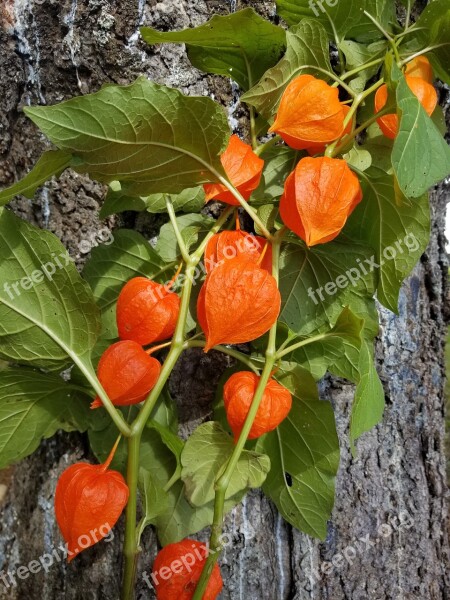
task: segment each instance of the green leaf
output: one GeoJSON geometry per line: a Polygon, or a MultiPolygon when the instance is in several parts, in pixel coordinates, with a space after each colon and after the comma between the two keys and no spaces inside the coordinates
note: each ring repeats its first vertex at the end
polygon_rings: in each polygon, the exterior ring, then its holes
{"type": "Polygon", "coordinates": [[[177,90],[158,85],[142,77],[129,86],[107,85],[96,93],[77,97],[54,106],[28,107],[24,109],[27,114],[57,147],[70,151],[78,159],[72,162],[72,167],[79,172],[89,173],[91,177],[105,183],[118,180],[122,183],[127,183],[127,193],[137,197],[160,192],[179,193],[186,188],[217,180],[218,175],[225,176],[219,156],[228,142],[229,129],[225,113],[222,108],[207,97],[186,97],[177,90]]]}
{"type": "Polygon", "coordinates": [[[260,184],[251,197],[251,201],[252,205],[266,204],[274,201],[278,201],[284,192],[284,184],[287,177],[294,169],[303,154],[302,152],[296,151],[284,146],[278,146],[268,150],[263,156],[265,161],[264,168],[260,184]]]}
{"type": "Polygon", "coordinates": [[[307,17],[312,17],[318,20],[327,30],[330,37],[334,39],[334,29],[338,41],[351,38],[361,41],[372,41],[384,36],[371,20],[364,13],[364,9],[368,12],[381,24],[384,29],[389,31],[391,23],[395,21],[395,3],[389,0],[276,0],[278,12],[290,26],[303,21],[307,17]]]}
{"type": "Polygon", "coordinates": [[[204,72],[222,75],[230,77],[236,81],[240,87],[246,90],[263,75],[266,70],[277,62],[285,46],[285,31],[281,28],[273,25],[250,8],[242,10],[226,16],[215,16],[208,22],[195,28],[172,32],[160,32],[148,27],[141,28],[141,33],[144,40],[150,44],[169,42],[186,43],[189,59],[194,66],[204,72]]]}
{"type": "Polygon", "coordinates": [[[272,467],[263,486],[264,492],[276,505],[283,518],[296,528],[314,537],[325,539],[327,531],[327,521],[330,517],[334,499],[335,479],[339,464],[339,444],[335,426],[333,410],[330,403],[318,400],[316,384],[307,371],[299,367],[294,371],[280,377],[274,376],[293,393],[293,404],[289,415],[275,431],[269,433],[258,440],[256,450],[269,456],[272,467]]]}
{"type": "Polygon", "coordinates": [[[396,200],[392,176],[371,168],[361,180],[363,191],[363,201],[359,204],[350,218],[345,232],[357,240],[369,245],[375,250],[371,263],[378,276],[377,296],[379,301],[392,311],[397,313],[398,294],[403,281],[410,273],[428,244],[430,232],[430,220],[428,196],[424,195],[420,198],[412,200],[405,199],[400,205],[396,200]]]}
{"type": "Polygon", "coordinates": [[[184,444],[175,432],[172,431],[167,427],[157,422],[152,420],[146,426],[158,432],[162,441],[165,445],[172,453],[176,460],[176,468],[172,476],[171,482],[180,479],[182,467],[181,466],[181,454],[183,450],[184,444]]]}
{"type": "MultiPolygon", "coordinates": [[[[152,213],[166,213],[166,194],[153,194],[149,196],[139,197],[127,195],[126,188],[121,190],[119,182],[114,182],[118,185],[118,189],[110,189],[108,192],[100,212],[100,218],[104,219],[112,214],[120,213],[126,211],[146,211],[152,213]]],[[[175,211],[187,213],[198,212],[205,206],[205,194],[202,187],[197,187],[184,190],[179,194],[175,194],[171,195],[171,200],[175,211]]]]}
{"type": "Polygon", "coordinates": [[[165,264],[143,236],[134,231],[123,229],[114,231],[112,243],[100,245],[92,249],[91,256],[83,271],[83,277],[89,284],[102,314],[103,334],[110,339],[117,338],[116,313],[116,304],[120,291],[127,281],[134,277],[138,276],[154,278],[159,273],[163,281],[171,278],[172,271],[167,272],[163,271],[165,264]]]}
{"type": "MultiPolygon", "coordinates": [[[[334,326],[321,334],[322,338],[305,345],[296,350],[291,354],[285,356],[284,360],[296,363],[310,372],[316,380],[322,379],[327,370],[335,371],[339,369],[341,375],[355,382],[359,379],[358,368],[358,363],[361,345],[361,337],[364,325],[364,320],[357,317],[348,308],[344,308],[334,326]]],[[[293,343],[297,343],[296,339],[293,343]]]]}
{"type": "Polygon", "coordinates": [[[437,76],[446,83],[450,85],[450,6],[448,0],[435,0],[427,4],[416,23],[416,35],[418,39],[424,47],[439,46],[430,51],[427,55],[434,69],[437,76]]]}
{"type": "MultiPolygon", "coordinates": [[[[200,238],[206,234],[214,223],[214,219],[200,214],[188,214],[177,217],[176,221],[180,230],[185,244],[188,248],[198,242],[200,238]]],[[[159,256],[167,263],[175,262],[180,258],[181,254],[172,224],[170,222],[165,224],[161,227],[160,234],[156,246],[156,250],[159,256]]]]}
{"type": "MultiPolygon", "coordinates": [[[[359,67],[379,57],[381,58],[381,54],[386,51],[387,46],[387,42],[383,40],[368,45],[362,44],[347,39],[339,42],[339,47],[345,56],[346,70],[349,71],[359,67]]],[[[350,86],[355,92],[360,93],[364,91],[367,81],[373,77],[380,68],[381,65],[376,65],[360,71],[348,82],[350,86]]]]}
{"type": "Polygon", "coordinates": [[[23,195],[28,198],[33,198],[34,194],[38,188],[54,175],[59,176],[69,165],[71,161],[71,153],[61,150],[55,151],[48,151],[43,154],[34,167],[24,178],[16,183],[0,192],[0,205],[4,205],[17,195],[23,195]]]}
{"type": "Polygon", "coordinates": [[[45,374],[26,368],[15,368],[0,371],[0,469],[20,460],[35,451],[42,439],[52,437],[58,430],[71,431],[85,431],[89,425],[90,418],[89,397],[82,394],[73,386],[57,375],[45,374]]]}
{"type": "Polygon", "coordinates": [[[241,100],[255,107],[257,111],[267,119],[271,118],[275,113],[283,93],[290,81],[301,74],[311,73],[323,79],[327,78],[326,74],[317,71],[314,67],[319,67],[327,71],[332,72],[329,56],[329,46],[328,37],[325,30],[321,24],[311,19],[307,19],[287,32],[287,49],[284,56],[277,65],[267,71],[261,81],[242,96],[241,100]]]}
{"type": "Polygon", "coordinates": [[[282,308],[280,318],[296,334],[304,336],[315,333],[322,327],[335,323],[344,307],[348,306],[357,316],[365,319],[367,329],[377,334],[378,322],[372,297],[374,293],[374,274],[363,266],[371,259],[372,249],[340,236],[337,240],[308,249],[299,239],[296,243],[287,244],[282,251],[280,263],[280,289],[282,300],[282,308]]]}
{"type": "Polygon", "coordinates": [[[145,528],[149,525],[159,516],[168,510],[169,506],[169,496],[155,484],[151,474],[143,468],[139,468],[139,480],[138,484],[142,503],[143,515],[137,527],[137,537],[139,545],[142,534],[145,528]]]}
{"type": "Polygon", "coordinates": [[[417,198],[427,192],[429,188],[443,179],[450,173],[450,149],[445,140],[416,97],[409,88],[403,75],[397,87],[397,103],[401,116],[398,133],[394,143],[392,154],[392,163],[400,188],[406,197],[417,198]]]}
{"type": "Polygon", "coordinates": [[[354,453],[354,441],[381,421],[385,405],[383,388],[374,364],[373,353],[366,342],[361,348],[360,359],[358,369],[360,373],[360,379],[357,386],[355,396],[352,407],[352,412],[350,422],[350,442],[354,453]]]}
{"type": "Polygon", "coordinates": [[[20,219],[7,209],[0,209],[0,256],[4,257],[0,264],[0,358],[39,367],[55,366],[55,362],[70,363],[70,359],[77,361],[94,347],[100,330],[99,312],[88,285],[82,280],[65,248],[52,233],[39,229],[20,219]]]}
{"type": "Polygon", "coordinates": [[[351,166],[362,172],[367,170],[371,166],[372,162],[372,158],[370,152],[365,148],[361,146],[356,145],[347,153],[343,157],[348,163],[351,166]]]}
{"type": "MultiPolygon", "coordinates": [[[[182,469],[182,478],[185,484],[187,499],[195,506],[202,506],[214,500],[214,487],[216,481],[223,471],[235,447],[233,440],[221,427],[219,423],[213,422],[208,422],[199,426],[189,438],[186,443],[181,457],[182,469]]],[[[228,499],[247,489],[260,487],[265,479],[270,469],[270,462],[267,456],[244,450],[235,469],[232,474],[227,492],[228,499]]]]}

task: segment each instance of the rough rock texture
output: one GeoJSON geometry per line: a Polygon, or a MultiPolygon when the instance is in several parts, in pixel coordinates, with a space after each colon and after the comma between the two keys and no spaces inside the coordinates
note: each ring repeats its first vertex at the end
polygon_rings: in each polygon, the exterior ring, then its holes
{"type": "MultiPolygon", "coordinates": [[[[271,503],[254,491],[226,520],[231,542],[221,561],[225,584],[223,600],[319,600],[408,599],[436,600],[450,597],[449,564],[443,425],[443,350],[446,318],[447,268],[443,231],[445,205],[449,192],[449,181],[433,193],[433,234],[429,249],[402,290],[399,317],[381,308],[381,334],[377,351],[379,370],[386,388],[387,406],[383,423],[358,442],[358,458],[353,460],[347,448],[347,417],[354,388],[343,381],[326,380],[323,391],[335,406],[342,447],[336,503],[325,544],[291,530],[281,519],[271,503]]],[[[139,41],[137,30],[143,22],[164,30],[199,25],[214,13],[224,14],[246,3],[214,0],[3,0],[0,9],[0,183],[4,186],[30,169],[47,143],[20,111],[25,104],[53,103],[73,95],[97,90],[105,82],[127,83],[142,74],[193,94],[211,94],[228,107],[236,102],[229,81],[204,75],[191,67],[181,46],[148,48],[139,41]]],[[[59,435],[43,444],[38,452],[15,468],[3,503],[0,536],[0,568],[5,572],[47,554],[54,556],[53,566],[6,589],[0,573],[0,599],[118,600],[119,595],[122,528],[116,528],[115,539],[84,552],[70,565],[66,565],[58,548],[61,540],[54,521],[52,502],[57,476],[69,463],[89,455],[85,440],[80,435],[59,435]]],[[[50,183],[31,201],[15,201],[16,213],[55,233],[81,265],[88,251],[116,221],[99,222],[97,212],[104,192],[103,187],[71,172],[50,183]]],[[[194,352],[184,358],[170,385],[179,403],[183,423],[207,416],[215,385],[226,363],[221,357],[194,352]]],[[[146,530],[139,568],[137,599],[155,598],[141,574],[150,571],[157,544],[151,530],[146,530]]],[[[151,238],[158,228],[150,219],[128,215],[121,218],[151,238]]],[[[273,2],[248,2],[264,15],[274,15],[273,2]]],[[[233,116],[242,132],[246,129],[245,111],[238,107],[233,116]]],[[[443,89],[441,98],[448,111],[449,96],[443,89]]]]}

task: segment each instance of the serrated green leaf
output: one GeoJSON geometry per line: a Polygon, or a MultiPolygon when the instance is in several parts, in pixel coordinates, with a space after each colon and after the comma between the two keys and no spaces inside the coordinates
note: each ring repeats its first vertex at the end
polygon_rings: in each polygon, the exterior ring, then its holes
{"type": "Polygon", "coordinates": [[[407,85],[406,79],[402,76],[397,87],[397,100],[398,108],[401,114],[398,133],[395,140],[392,155],[392,163],[400,188],[407,198],[417,198],[427,192],[429,188],[443,179],[450,173],[450,148],[432,120],[427,114],[419,101],[407,85]]]}
{"type": "Polygon", "coordinates": [[[269,433],[259,439],[255,450],[266,453],[271,461],[271,469],[263,486],[263,491],[275,503],[283,518],[296,528],[314,537],[325,539],[327,530],[327,522],[330,517],[334,499],[335,479],[339,464],[339,445],[331,403],[318,400],[316,384],[307,371],[299,367],[294,371],[276,378],[293,393],[293,406],[288,416],[275,431],[269,433]]]}
{"type": "Polygon", "coordinates": [[[20,219],[7,209],[0,209],[0,279],[2,283],[0,287],[0,358],[39,367],[51,367],[57,365],[62,369],[67,364],[90,352],[94,346],[100,331],[100,315],[89,287],[81,278],[65,248],[52,233],[39,229],[20,219]]]}
{"type": "Polygon", "coordinates": [[[375,290],[374,281],[375,274],[363,269],[366,260],[370,260],[373,251],[365,245],[358,244],[341,236],[338,240],[308,249],[302,242],[287,244],[281,253],[280,268],[280,289],[282,300],[282,307],[280,318],[293,331],[299,335],[310,335],[326,325],[331,327],[336,321],[346,305],[358,316],[365,319],[367,330],[376,333],[378,329],[378,322],[374,302],[372,298],[375,290]]]}
{"type": "Polygon", "coordinates": [[[242,96],[241,100],[255,107],[257,111],[269,120],[274,116],[284,90],[292,79],[302,74],[311,73],[322,79],[326,79],[327,75],[314,68],[319,67],[328,71],[332,72],[329,56],[329,41],[325,30],[321,24],[311,19],[306,19],[301,23],[287,32],[287,49],[284,56],[277,65],[267,71],[259,83],[258,83],[242,96]]]}
{"type": "Polygon", "coordinates": [[[408,276],[427,246],[430,233],[430,221],[428,195],[412,200],[405,199],[400,205],[396,200],[392,176],[377,170],[369,169],[361,180],[363,191],[363,200],[351,216],[345,230],[347,234],[360,242],[364,242],[374,249],[372,264],[378,276],[377,296],[379,301],[392,311],[397,313],[398,294],[404,279],[408,276]]]}
{"type": "Polygon", "coordinates": [[[127,184],[127,192],[136,197],[160,192],[179,193],[187,188],[217,180],[218,175],[225,175],[220,160],[220,154],[226,146],[229,136],[229,128],[224,110],[208,97],[186,97],[177,90],[158,85],[142,77],[129,86],[110,85],[93,94],[77,97],[53,106],[28,107],[24,109],[27,114],[57,147],[68,150],[78,159],[71,164],[74,169],[82,173],[89,173],[91,177],[105,183],[116,181],[127,184]]]}
{"type": "Polygon", "coordinates": [[[391,24],[395,19],[395,3],[389,0],[276,0],[278,12],[286,21],[290,25],[294,25],[309,17],[317,19],[327,30],[329,35],[333,40],[336,31],[337,41],[351,38],[360,41],[372,41],[384,36],[373,22],[364,14],[364,10],[368,11],[384,29],[389,31],[391,24]]]}
{"type": "Polygon", "coordinates": [[[0,191],[0,205],[4,205],[17,195],[22,195],[28,198],[33,198],[34,194],[38,188],[54,175],[58,176],[70,165],[71,159],[71,153],[61,150],[55,151],[46,151],[40,158],[32,170],[21,180],[7,188],[0,191]]]}
{"type": "Polygon", "coordinates": [[[446,83],[450,85],[450,5],[448,0],[434,0],[426,6],[417,21],[415,26],[417,29],[416,35],[422,46],[427,47],[438,46],[429,53],[427,55],[434,69],[437,76],[446,83]]]}
{"type": "MultiPolygon", "coordinates": [[[[126,189],[120,189],[120,184],[118,189],[110,189],[107,195],[100,211],[100,218],[104,219],[112,214],[120,213],[128,210],[135,211],[146,211],[152,213],[166,213],[167,209],[166,204],[166,194],[153,194],[149,196],[139,197],[127,195],[126,189]]],[[[184,190],[179,194],[171,194],[170,196],[175,212],[183,212],[187,213],[198,212],[205,206],[205,194],[202,187],[197,187],[184,190]]]]}
{"type": "Polygon", "coordinates": [[[123,229],[114,232],[112,243],[99,245],[93,249],[83,271],[83,277],[89,284],[102,314],[102,328],[103,336],[109,339],[117,338],[116,314],[116,305],[119,294],[122,288],[129,279],[139,276],[153,278],[159,273],[163,281],[170,279],[172,272],[164,272],[165,264],[145,238],[135,231],[123,229]]]}
{"type": "MultiPolygon", "coordinates": [[[[182,479],[185,483],[187,499],[195,506],[202,506],[214,500],[215,490],[215,483],[225,466],[235,447],[233,440],[221,427],[219,423],[210,421],[199,426],[189,438],[186,443],[181,456],[182,470],[182,479]]],[[[231,476],[229,486],[227,490],[227,500],[248,489],[260,487],[270,469],[270,462],[267,456],[244,450],[241,454],[237,465],[231,476]]]]}
{"type": "Polygon", "coordinates": [[[147,43],[152,44],[169,42],[186,44],[189,58],[194,66],[204,72],[228,76],[235,80],[239,86],[246,90],[263,75],[266,70],[278,61],[285,46],[285,31],[259,16],[252,8],[248,8],[225,16],[215,16],[208,22],[195,28],[171,32],[161,32],[148,27],[141,28],[141,35],[147,43]]]}
{"type": "Polygon", "coordinates": [[[84,431],[88,428],[90,421],[89,397],[84,395],[75,387],[57,375],[41,373],[27,368],[15,368],[0,371],[0,468],[4,468],[11,464],[15,463],[34,452],[44,438],[49,438],[59,430],[70,431],[84,431]]]}

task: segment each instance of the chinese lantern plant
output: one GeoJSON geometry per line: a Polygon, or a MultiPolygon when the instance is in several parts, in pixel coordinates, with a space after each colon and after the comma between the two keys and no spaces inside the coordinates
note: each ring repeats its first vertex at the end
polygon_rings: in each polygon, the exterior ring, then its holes
{"type": "Polygon", "coordinates": [[[223,108],[207,97],[191,97],[141,78],[127,86],[108,85],[95,93],[52,106],[29,107],[24,110],[53,144],[26,177],[0,193],[2,205],[21,193],[30,198],[41,184],[70,167],[110,186],[103,214],[130,209],[167,213],[155,248],[136,232],[115,229],[113,243],[94,248],[81,276],[58,238],[17,218],[7,206],[0,211],[0,323],[0,358],[10,363],[1,373],[0,467],[23,459],[58,430],[85,432],[100,463],[66,465],[56,488],[56,520],[74,556],[102,539],[125,511],[123,600],[132,599],[138,561],[153,572],[157,598],[215,599],[223,587],[219,567],[224,516],[252,488],[261,487],[289,523],[309,535],[325,539],[334,499],[334,481],[340,460],[332,405],[319,399],[317,383],[327,371],[356,383],[349,433],[351,446],[383,417],[384,393],[373,363],[373,340],[379,329],[374,297],[395,313],[401,286],[428,244],[430,224],[427,190],[450,173],[450,152],[438,127],[439,110],[433,72],[449,84],[448,22],[439,16],[450,9],[448,0],[435,0],[415,23],[397,24],[394,1],[383,13],[383,23],[363,9],[347,19],[352,2],[342,0],[325,15],[291,12],[293,4],[278,0],[279,12],[291,27],[286,30],[264,20],[251,9],[212,19],[207,25],[179,32],[160,32],[144,27],[141,34],[148,43],[185,43],[193,65],[207,72],[236,79],[249,112],[249,140],[231,132],[223,108]],[[183,353],[193,348],[227,354],[236,363],[219,384],[215,420],[202,423],[185,442],[178,437],[176,409],[166,383],[183,353]],[[140,546],[141,533],[149,524],[155,526],[162,548],[153,566],[140,546]],[[210,551],[191,537],[211,524],[210,551]],[[332,68],[328,48],[338,37],[339,62],[332,68]],[[211,201],[220,203],[217,221],[206,215],[211,201]],[[94,530],[104,531],[88,544],[78,542],[94,530]],[[197,557],[189,568],[181,561],[185,551],[197,557]]]}

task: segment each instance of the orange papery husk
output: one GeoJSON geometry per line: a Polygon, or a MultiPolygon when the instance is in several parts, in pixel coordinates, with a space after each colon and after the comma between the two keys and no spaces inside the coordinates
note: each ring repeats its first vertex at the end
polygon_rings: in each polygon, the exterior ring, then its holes
{"type": "MultiPolygon", "coordinates": [[[[236,440],[238,439],[250,409],[260,378],[256,373],[242,371],[233,374],[225,383],[223,394],[226,413],[228,422],[236,440]]],[[[292,394],[274,379],[270,379],[266,385],[257,413],[249,434],[248,439],[255,439],[266,433],[275,429],[288,415],[292,406],[292,394]]]]}
{"type": "MultiPolygon", "coordinates": [[[[252,193],[259,185],[264,165],[264,161],[255,154],[251,146],[245,143],[236,135],[231,135],[228,146],[221,156],[221,162],[228,179],[239,192],[245,200],[249,199],[252,193]]],[[[239,202],[227,188],[222,184],[218,183],[204,184],[205,198],[206,202],[213,200],[219,200],[233,206],[240,206],[239,202]]]]}
{"type": "MultiPolygon", "coordinates": [[[[208,553],[207,545],[192,539],[185,539],[179,542],[167,545],[159,552],[153,564],[152,578],[156,593],[157,600],[192,600],[194,593],[202,572],[208,553]]],[[[223,582],[219,566],[216,564],[213,569],[205,592],[202,600],[216,600],[223,587],[223,582]]]]}
{"type": "Polygon", "coordinates": [[[240,255],[219,265],[208,274],[200,292],[197,303],[197,313],[198,321],[205,334],[206,339],[205,352],[219,344],[236,344],[248,342],[259,337],[268,331],[276,321],[280,312],[281,300],[276,281],[268,271],[259,267],[249,258],[244,255],[240,255]]]}
{"type": "Polygon", "coordinates": [[[407,62],[405,73],[408,76],[421,78],[431,84],[434,80],[434,76],[433,69],[428,59],[423,55],[422,55],[415,58],[408,63],[407,62]]]}
{"type": "MultiPolygon", "coordinates": [[[[344,130],[344,122],[345,118],[350,110],[350,107],[346,105],[342,105],[344,118],[342,126],[343,129],[339,135],[338,138],[344,137],[344,135],[351,134],[352,130],[352,120],[349,121],[344,130]]],[[[328,144],[313,144],[306,149],[310,156],[324,154],[328,144]]]]}
{"type": "MultiPolygon", "coordinates": [[[[418,99],[429,116],[433,113],[437,105],[438,99],[437,93],[434,87],[429,83],[423,79],[418,77],[411,77],[407,75],[405,78],[409,88],[418,99]]],[[[377,122],[384,135],[390,139],[395,139],[398,133],[399,122],[397,113],[388,114],[377,119],[377,122]]],[[[377,90],[375,97],[375,114],[381,111],[387,103],[388,97],[388,89],[385,84],[377,90]]]]}
{"type": "Polygon", "coordinates": [[[59,527],[67,546],[69,563],[78,554],[107,536],[116,523],[128,501],[129,489],[121,473],[108,469],[114,453],[115,447],[106,461],[103,465],[94,465],[86,463],[77,463],[72,465],[63,472],[57,483],[54,502],[56,518],[59,527]]]}
{"type": "Polygon", "coordinates": [[[240,229],[233,231],[224,231],[212,236],[207,245],[204,255],[206,272],[208,273],[224,260],[228,260],[240,255],[244,255],[250,258],[254,262],[271,273],[272,271],[272,249],[270,244],[264,237],[253,235],[240,229]],[[261,261],[262,252],[264,255],[261,261]]]}
{"type": "Polygon", "coordinates": [[[287,86],[283,94],[274,124],[270,127],[269,132],[275,132],[281,136],[288,146],[299,150],[325,146],[335,140],[342,135],[344,119],[346,114],[345,107],[339,100],[339,93],[337,89],[328,85],[325,81],[316,78],[311,75],[300,75],[287,86]]]}
{"type": "Polygon", "coordinates": [[[349,216],[357,205],[362,199],[362,190],[358,179],[348,166],[345,160],[323,157],[317,158],[305,158],[300,160],[296,168],[288,177],[285,183],[284,193],[280,202],[280,214],[284,224],[301,238],[309,247],[331,241],[339,235],[349,216]]]}
{"type": "MultiPolygon", "coordinates": [[[[144,400],[157,382],[161,368],[160,362],[145,352],[138,343],[128,340],[118,342],[110,346],[101,356],[97,369],[97,376],[109,398],[115,406],[126,406],[136,404],[144,400]]],[[[104,406],[98,395],[91,405],[92,409],[104,406]]]]}
{"type": "Polygon", "coordinates": [[[132,340],[142,345],[146,345],[171,338],[174,333],[180,308],[180,297],[170,290],[170,285],[163,285],[143,277],[136,277],[127,282],[121,291],[117,302],[116,315],[119,337],[123,340],[132,340]]]}

